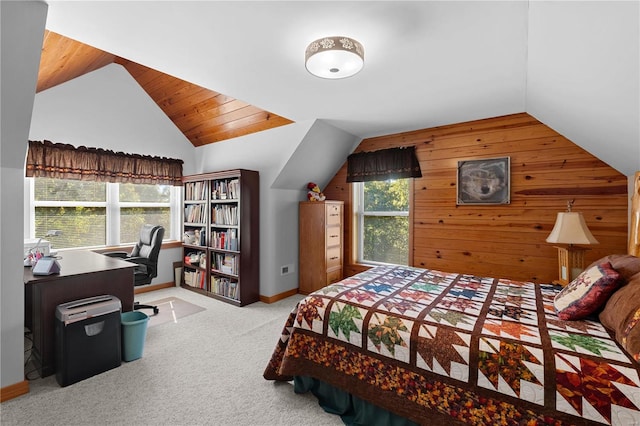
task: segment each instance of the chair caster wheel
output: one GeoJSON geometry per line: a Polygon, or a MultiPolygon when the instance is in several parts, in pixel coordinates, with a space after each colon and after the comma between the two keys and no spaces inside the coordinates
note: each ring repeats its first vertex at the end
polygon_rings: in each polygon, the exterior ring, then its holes
{"type": "Polygon", "coordinates": [[[157,315],[159,312],[159,308],[155,307],[156,308],[153,308],[154,315],[157,315]]]}

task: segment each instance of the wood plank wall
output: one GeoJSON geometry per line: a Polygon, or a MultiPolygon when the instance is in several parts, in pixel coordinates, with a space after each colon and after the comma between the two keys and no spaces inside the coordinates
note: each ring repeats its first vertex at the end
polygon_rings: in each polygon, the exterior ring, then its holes
{"type": "MultiPolygon", "coordinates": [[[[366,139],[361,142],[356,152],[415,145],[423,176],[414,182],[413,203],[413,254],[410,258],[415,266],[454,272],[460,272],[538,282],[551,282],[558,277],[557,250],[545,240],[554,225],[557,213],[566,210],[567,201],[575,199],[573,211],[581,211],[590,229],[600,244],[592,246],[585,256],[587,264],[608,254],[626,253],[628,222],[628,178],[526,113],[511,115],[366,139]],[[478,206],[456,205],[457,165],[459,160],[502,157],[509,156],[511,161],[511,203],[507,205],[478,206]]],[[[327,198],[345,201],[345,274],[349,275],[367,269],[354,263],[351,185],[346,183],[346,162],[324,190],[327,198]]]]}

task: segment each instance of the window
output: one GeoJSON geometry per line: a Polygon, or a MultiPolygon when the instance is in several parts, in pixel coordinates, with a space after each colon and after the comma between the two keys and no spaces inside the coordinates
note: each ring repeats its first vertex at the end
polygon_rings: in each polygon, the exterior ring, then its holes
{"type": "Polygon", "coordinates": [[[146,223],[158,224],[164,226],[166,235],[171,235],[170,231],[171,215],[170,207],[171,191],[172,186],[163,185],[119,184],[120,226],[120,243],[136,243],[139,239],[140,228],[146,223]]]}
{"type": "Polygon", "coordinates": [[[407,265],[409,260],[409,179],[395,179],[394,180],[363,182],[354,183],[355,195],[356,199],[354,203],[357,218],[358,262],[367,263],[387,263],[407,265]]]}
{"type": "Polygon", "coordinates": [[[113,245],[138,242],[140,228],[145,223],[159,224],[165,227],[165,236],[173,239],[172,224],[179,222],[180,206],[180,187],[164,185],[124,184],[44,178],[26,178],[30,191],[30,238],[38,238],[45,235],[50,229],[62,230],[61,234],[50,238],[52,244],[56,249],[113,245]]]}

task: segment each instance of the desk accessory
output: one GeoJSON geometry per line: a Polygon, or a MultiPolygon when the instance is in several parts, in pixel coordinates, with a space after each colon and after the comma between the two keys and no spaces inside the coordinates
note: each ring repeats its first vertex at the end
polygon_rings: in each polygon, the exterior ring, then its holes
{"type": "Polygon", "coordinates": [[[32,269],[33,275],[49,275],[56,274],[60,272],[60,265],[55,258],[51,257],[42,257],[36,262],[32,269]]]}

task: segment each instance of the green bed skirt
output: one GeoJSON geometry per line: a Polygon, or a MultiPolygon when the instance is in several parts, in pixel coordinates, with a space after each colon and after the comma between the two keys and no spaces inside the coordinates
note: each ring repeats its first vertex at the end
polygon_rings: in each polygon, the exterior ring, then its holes
{"type": "Polygon", "coordinates": [[[326,412],[339,415],[346,426],[373,426],[377,425],[394,426],[418,426],[413,422],[374,405],[346,392],[331,386],[319,380],[304,376],[294,376],[294,391],[299,394],[310,392],[318,399],[320,405],[326,412]]]}

